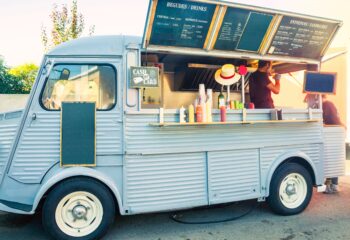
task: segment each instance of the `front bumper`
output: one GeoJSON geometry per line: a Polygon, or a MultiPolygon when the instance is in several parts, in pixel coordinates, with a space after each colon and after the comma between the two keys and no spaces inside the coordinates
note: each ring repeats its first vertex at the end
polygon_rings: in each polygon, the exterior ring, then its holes
{"type": "Polygon", "coordinates": [[[23,211],[18,209],[12,208],[2,203],[0,203],[0,211],[4,211],[5,212],[18,214],[31,215],[35,213],[31,211],[29,212],[23,211]]]}

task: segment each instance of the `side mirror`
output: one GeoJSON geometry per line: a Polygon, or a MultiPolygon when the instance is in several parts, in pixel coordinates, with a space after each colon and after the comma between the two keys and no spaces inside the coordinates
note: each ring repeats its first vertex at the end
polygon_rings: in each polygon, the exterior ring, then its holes
{"type": "Polygon", "coordinates": [[[70,70],[66,68],[63,68],[60,75],[60,80],[68,80],[70,75],[70,70]]]}
{"type": "Polygon", "coordinates": [[[50,60],[48,60],[44,66],[42,71],[42,75],[46,75],[47,76],[50,72],[53,66],[53,62],[50,60]]]}

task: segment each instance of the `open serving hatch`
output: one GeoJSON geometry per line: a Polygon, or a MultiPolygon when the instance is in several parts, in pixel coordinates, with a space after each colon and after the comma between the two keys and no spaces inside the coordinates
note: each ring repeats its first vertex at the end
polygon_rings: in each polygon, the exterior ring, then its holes
{"type": "Polygon", "coordinates": [[[331,42],[342,23],[341,21],[334,20],[287,12],[221,1],[197,0],[151,0],[149,8],[143,39],[143,48],[151,52],[158,52],[211,56],[241,59],[265,59],[283,62],[309,64],[318,64],[328,48],[331,42]]]}
{"type": "Polygon", "coordinates": [[[189,102],[183,101],[178,99],[194,99],[199,85],[204,84],[206,88],[212,89],[214,93],[219,93],[223,87],[214,80],[214,74],[223,64],[230,63],[236,66],[244,65],[248,67],[250,72],[238,82],[228,87],[231,93],[238,93],[241,97],[243,103],[248,95],[248,85],[250,73],[256,70],[258,60],[272,60],[274,72],[283,74],[304,70],[309,71],[319,71],[321,61],[342,23],[341,21],[311,16],[289,12],[215,0],[150,0],[142,43],[142,66],[162,66],[161,71],[167,73],[164,82],[164,86],[157,89],[141,89],[143,102],[158,103],[148,105],[148,107],[155,107],[176,108],[182,105],[187,106],[189,102]],[[177,99],[174,103],[169,103],[168,98],[177,99]]]}

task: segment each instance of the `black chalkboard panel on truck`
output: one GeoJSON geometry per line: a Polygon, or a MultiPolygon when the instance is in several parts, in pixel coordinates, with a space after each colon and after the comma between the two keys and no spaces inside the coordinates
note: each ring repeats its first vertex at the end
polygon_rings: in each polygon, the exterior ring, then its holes
{"type": "Polygon", "coordinates": [[[61,119],[61,166],[96,166],[96,121],[95,112],[96,106],[95,102],[62,102],[61,119]]]}
{"type": "Polygon", "coordinates": [[[329,42],[329,38],[333,35],[339,25],[338,23],[322,21],[318,21],[309,19],[286,16],[284,16],[272,41],[272,43],[268,51],[268,54],[275,55],[280,55],[292,57],[298,57],[314,59],[319,59],[329,42]]]}
{"type": "Polygon", "coordinates": [[[178,0],[174,0],[170,1],[158,1],[157,8],[155,14],[151,37],[149,44],[155,45],[184,47],[203,48],[208,31],[212,20],[216,5],[210,4],[178,0]]]}
{"type": "Polygon", "coordinates": [[[224,18],[215,44],[214,49],[221,50],[229,50],[233,51],[238,50],[257,52],[259,49],[267,32],[271,22],[273,18],[273,15],[267,14],[260,12],[253,11],[245,9],[232,8],[228,8],[224,18]]]}

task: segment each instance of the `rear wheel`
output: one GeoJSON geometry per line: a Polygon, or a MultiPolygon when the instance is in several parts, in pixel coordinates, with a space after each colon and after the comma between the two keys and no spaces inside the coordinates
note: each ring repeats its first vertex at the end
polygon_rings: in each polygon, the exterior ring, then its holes
{"type": "Polygon", "coordinates": [[[270,194],[268,198],[268,202],[272,210],[276,213],[283,215],[290,215],[297,214],[303,211],[308,205],[311,199],[312,195],[312,180],[310,175],[308,171],[302,166],[298,164],[294,163],[288,163],[279,167],[276,171],[271,181],[270,188],[270,194]]]}
{"type": "Polygon", "coordinates": [[[92,179],[80,178],[74,178],[66,181],[60,184],[50,192],[43,206],[43,224],[46,230],[56,239],[65,239],[69,240],[74,239],[88,240],[93,239],[98,239],[105,234],[110,226],[113,222],[115,215],[115,206],[114,199],[109,190],[102,184],[92,179]]]}

